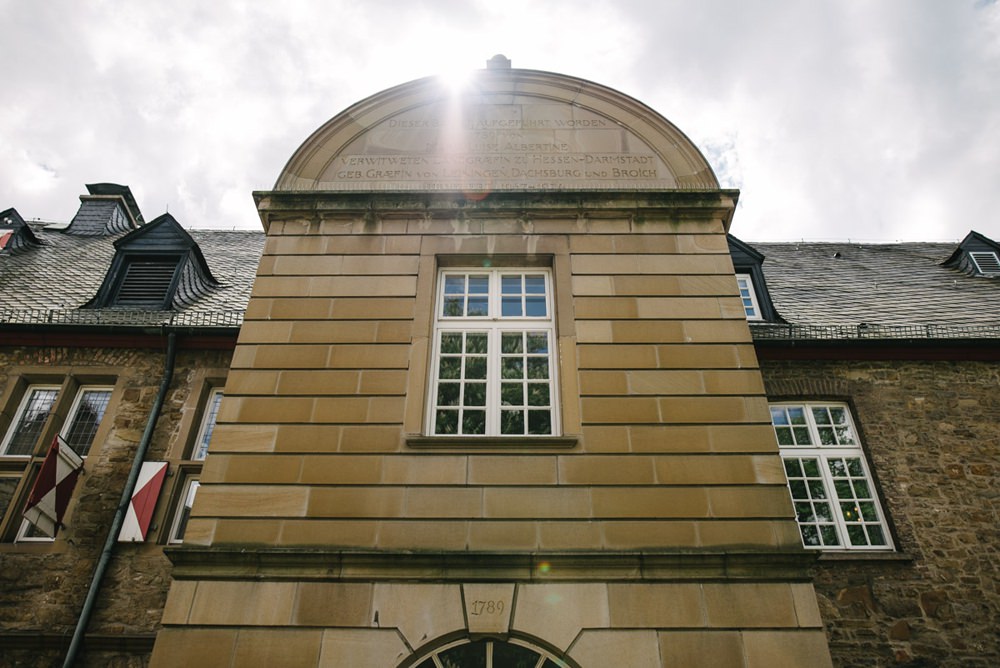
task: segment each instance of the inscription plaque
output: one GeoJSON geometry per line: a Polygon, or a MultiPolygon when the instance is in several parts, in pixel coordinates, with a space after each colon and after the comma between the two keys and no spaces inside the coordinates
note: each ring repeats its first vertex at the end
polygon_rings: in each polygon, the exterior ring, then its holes
{"type": "Polygon", "coordinates": [[[406,110],[378,122],[343,147],[327,165],[317,185],[323,190],[466,190],[471,191],[585,189],[653,189],[677,187],[674,178],[662,159],[638,136],[611,119],[570,104],[541,103],[525,95],[504,103],[457,104],[441,101],[406,110]]]}
{"type": "Polygon", "coordinates": [[[682,132],[654,111],[622,93],[585,80],[534,70],[492,69],[478,73],[459,91],[450,91],[434,78],[421,79],[388,89],[350,107],[323,125],[294,153],[277,180],[276,191],[404,192],[465,191],[471,194],[497,191],[648,190],[717,190],[720,186],[705,158],[682,132]]]}

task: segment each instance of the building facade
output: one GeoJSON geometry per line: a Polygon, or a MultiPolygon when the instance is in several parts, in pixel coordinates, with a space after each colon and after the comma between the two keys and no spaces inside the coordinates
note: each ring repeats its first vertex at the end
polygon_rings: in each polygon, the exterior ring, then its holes
{"type": "Polygon", "coordinates": [[[265,233],[192,232],[167,215],[145,224],[127,187],[94,185],[65,229],[26,223],[12,210],[5,212],[3,365],[2,649],[10,665],[52,664],[80,642],[79,665],[530,666],[993,665],[997,659],[996,497],[1000,300],[994,241],[973,232],[960,245],[747,244],[729,235],[738,193],[721,188],[700,152],[676,127],[634,99],[579,78],[510,68],[500,57],[459,92],[430,79],[399,86],[356,104],[316,131],[289,160],[273,190],[255,194],[265,233]],[[95,405],[81,437],[87,460],[54,540],[22,521],[24,502],[55,436],[72,439],[85,398],[95,405]],[[108,551],[104,538],[121,496],[139,518],[108,551]],[[59,293],[45,278],[85,257],[72,293],[59,293]],[[74,634],[89,590],[98,592],[82,630],[74,634]],[[138,496],[122,492],[142,464],[138,496]],[[105,543],[108,572],[93,579],[105,543]],[[158,492],[141,495],[162,470],[158,492]]]}

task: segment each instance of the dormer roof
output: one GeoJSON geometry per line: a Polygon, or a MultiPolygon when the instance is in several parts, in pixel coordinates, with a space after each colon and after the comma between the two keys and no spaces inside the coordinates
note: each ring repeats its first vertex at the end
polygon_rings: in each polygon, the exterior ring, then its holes
{"type": "Polygon", "coordinates": [[[185,230],[170,216],[163,216],[147,226],[131,225],[135,213],[128,208],[129,194],[124,186],[89,185],[87,198],[111,198],[122,220],[130,221],[119,230],[100,226],[90,234],[75,233],[66,226],[27,223],[13,208],[0,213],[0,225],[34,238],[39,244],[28,252],[0,251],[0,325],[11,326],[146,328],[159,325],[219,329],[239,328],[249,297],[264,240],[261,232],[216,230],[185,230]],[[172,298],[150,303],[143,298],[143,286],[135,297],[141,304],[129,306],[117,304],[107,284],[126,265],[135,261],[139,278],[149,278],[152,282],[146,289],[156,288],[163,259],[168,262],[167,288],[172,298]]]}
{"type": "Polygon", "coordinates": [[[108,183],[87,184],[88,194],[80,196],[81,206],[65,231],[66,234],[81,236],[110,236],[138,228],[143,224],[142,215],[128,186],[108,183]]]}
{"type": "Polygon", "coordinates": [[[85,185],[90,195],[101,196],[119,196],[124,200],[127,209],[131,216],[133,222],[136,227],[143,225],[145,222],[133,194],[128,186],[111,183],[97,183],[85,185]]]}
{"type": "Polygon", "coordinates": [[[176,310],[192,305],[221,285],[212,274],[197,241],[168,213],[114,241],[115,254],[97,295],[85,306],[89,308],[117,308],[147,310],[176,310]]]}
{"type": "Polygon", "coordinates": [[[977,232],[971,231],[949,257],[943,262],[942,266],[958,270],[970,276],[991,277],[1000,277],[1000,244],[977,232]]]}
{"type": "Polygon", "coordinates": [[[0,213],[0,252],[9,254],[16,253],[41,245],[41,242],[28,225],[14,208],[10,208],[0,213]]]}

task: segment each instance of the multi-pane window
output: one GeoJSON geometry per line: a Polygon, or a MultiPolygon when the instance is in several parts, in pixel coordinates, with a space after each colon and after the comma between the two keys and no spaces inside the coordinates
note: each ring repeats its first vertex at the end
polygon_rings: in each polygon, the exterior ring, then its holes
{"type": "Polygon", "coordinates": [[[112,388],[91,388],[87,387],[81,389],[78,393],[69,417],[62,431],[63,439],[82,457],[87,457],[98,428],[104,415],[111,396],[112,388]]]}
{"type": "Polygon", "coordinates": [[[555,392],[554,343],[550,274],[544,270],[495,269],[495,270],[442,271],[436,306],[434,364],[431,390],[430,433],[437,435],[548,436],[558,432],[555,392]]]}
{"type": "Polygon", "coordinates": [[[179,543],[183,542],[183,538],[190,515],[194,500],[200,485],[199,480],[195,477],[191,477],[186,480],[182,495],[178,502],[170,532],[168,541],[171,543],[179,543]]]}
{"type": "Polygon", "coordinates": [[[0,448],[0,455],[33,455],[39,437],[59,394],[60,388],[56,386],[46,386],[34,385],[28,387],[15,416],[0,448]]]}
{"type": "Polygon", "coordinates": [[[213,389],[210,393],[207,401],[198,436],[192,452],[191,459],[196,460],[201,460],[205,459],[212,434],[214,430],[219,409],[223,395],[222,389],[213,389]]]}
{"type": "Polygon", "coordinates": [[[737,274],[736,277],[741,300],[748,320],[758,320],[762,319],[760,308],[758,304],[752,278],[749,274],[737,274]]]}
{"type": "Polygon", "coordinates": [[[883,550],[892,548],[884,514],[875,491],[871,476],[847,405],[831,403],[781,403],[771,405],[770,410],[803,543],[807,548],[883,550]]]}
{"type": "MultiPolygon", "coordinates": [[[[34,455],[46,453],[50,442],[39,443],[44,425],[56,404],[60,391],[59,386],[29,386],[21,403],[5,439],[2,453],[6,455],[34,455]]],[[[81,457],[87,457],[93,444],[98,429],[107,409],[112,393],[112,387],[84,386],[78,390],[65,420],[59,433],[63,440],[81,457]]],[[[36,528],[26,520],[22,520],[15,538],[16,542],[51,541],[51,537],[36,528]]]]}
{"type": "MultiPolygon", "coordinates": [[[[0,448],[0,455],[30,455],[35,453],[42,430],[57,400],[60,390],[59,386],[29,386],[0,448]]],[[[85,457],[89,451],[111,396],[111,388],[87,386],[79,390],[60,433],[65,441],[80,455],[85,457]]]]}
{"type": "MultiPolygon", "coordinates": [[[[505,640],[493,639],[483,639],[475,640],[463,639],[448,644],[431,652],[416,664],[415,668],[432,668],[460,666],[473,666],[481,668],[551,668],[566,667],[567,663],[546,651],[518,639],[505,640]]],[[[504,603],[500,600],[472,601],[472,614],[504,614],[504,603]]]]}
{"type": "Polygon", "coordinates": [[[200,485],[199,480],[202,468],[201,462],[205,460],[215,427],[223,395],[222,387],[206,388],[197,401],[203,406],[197,436],[192,444],[188,458],[192,461],[181,464],[179,481],[174,490],[176,497],[174,503],[173,518],[166,536],[166,542],[174,544],[182,543],[194,501],[200,485]]]}

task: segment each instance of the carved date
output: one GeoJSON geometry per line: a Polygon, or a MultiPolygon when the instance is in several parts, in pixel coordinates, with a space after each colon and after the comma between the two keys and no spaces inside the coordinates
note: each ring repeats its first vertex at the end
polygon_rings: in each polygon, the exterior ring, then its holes
{"type": "Polygon", "coordinates": [[[504,610],[504,601],[500,600],[475,600],[470,603],[470,614],[474,616],[501,614],[504,610]]]}

